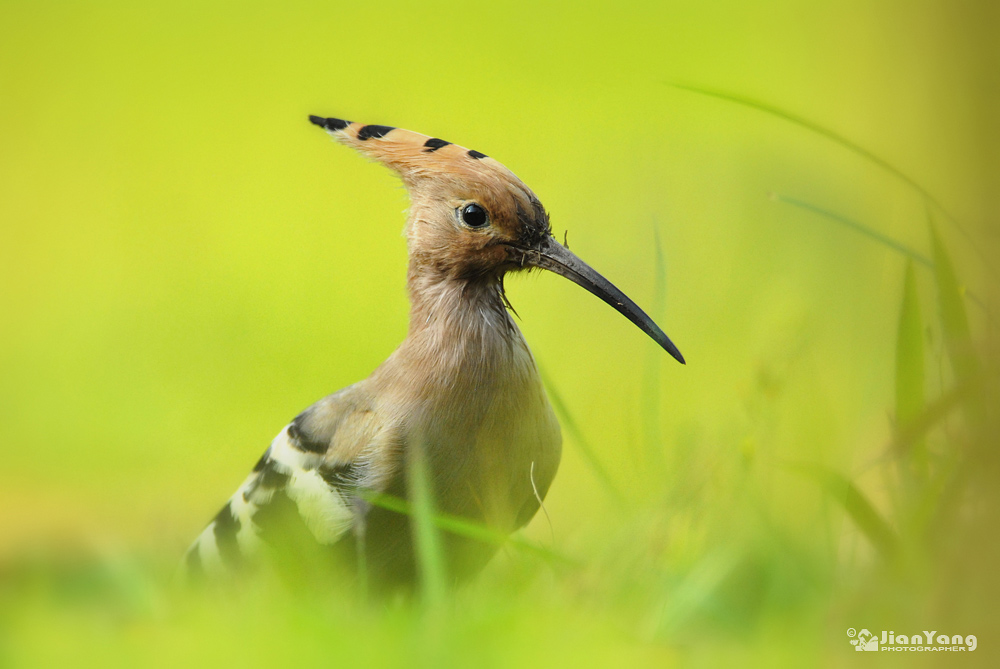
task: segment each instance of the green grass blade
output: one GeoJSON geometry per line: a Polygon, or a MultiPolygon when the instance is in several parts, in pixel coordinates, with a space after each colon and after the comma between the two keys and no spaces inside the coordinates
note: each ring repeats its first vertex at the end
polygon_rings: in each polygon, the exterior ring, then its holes
{"type": "Polygon", "coordinates": [[[609,493],[613,497],[619,502],[624,501],[624,496],[598,458],[560,395],[551,381],[539,364],[539,371],[554,409],[561,419],[562,424],[570,435],[573,442],[583,456],[585,461],[609,493]]]}
{"type": "Polygon", "coordinates": [[[983,375],[979,375],[958,383],[952,388],[934,400],[928,403],[922,412],[906,425],[902,425],[895,436],[890,448],[892,452],[903,452],[911,448],[914,443],[923,438],[954,411],[965,403],[973,400],[981,390],[985,379],[983,375]]]}
{"type": "Polygon", "coordinates": [[[822,465],[809,463],[789,463],[787,468],[814,480],[835,501],[842,507],[854,523],[885,559],[894,559],[898,549],[898,539],[893,531],[866,497],[853,483],[840,474],[822,465]]]}
{"type": "MultiPolygon", "coordinates": [[[[576,561],[562,554],[516,536],[502,533],[464,518],[448,514],[434,513],[431,518],[434,525],[440,530],[469,539],[496,546],[510,545],[516,548],[545,559],[549,562],[575,566],[576,561]]],[[[385,493],[369,493],[359,495],[374,506],[394,512],[412,516],[415,512],[413,506],[405,500],[385,493]]]]}
{"type": "Polygon", "coordinates": [[[772,199],[806,210],[824,217],[865,236],[888,248],[900,253],[914,261],[933,269],[934,265],[931,259],[926,257],[894,239],[880,233],[865,225],[853,220],[804,201],[774,193],[772,199]]]}
{"type": "Polygon", "coordinates": [[[978,368],[978,362],[973,345],[967,316],[962,298],[965,292],[960,286],[953,265],[941,239],[932,222],[929,222],[935,270],[935,279],[938,291],[941,321],[945,343],[956,378],[960,380],[966,380],[976,375],[978,368]]]}
{"type": "Polygon", "coordinates": [[[738,561],[735,555],[728,552],[718,551],[702,558],[686,576],[664,599],[663,603],[657,610],[651,625],[652,637],[668,640],[675,640],[676,635],[692,622],[698,613],[711,609],[720,587],[736,568],[738,561]]]}
{"type": "Polygon", "coordinates": [[[908,184],[940,208],[940,205],[924,187],[890,163],[856,143],[833,131],[805,118],[771,105],[750,98],[715,90],[688,85],[673,83],[669,84],[675,88],[742,105],[774,116],[800,126],[825,137],[887,170],[908,184]]]}
{"type": "MultiPolygon", "coordinates": [[[[925,376],[924,361],[923,328],[912,260],[906,264],[903,295],[898,330],[896,352],[896,374],[895,379],[896,421],[899,428],[910,425],[922,412],[925,400],[924,391],[925,376]]],[[[913,461],[922,472],[926,462],[921,439],[912,444],[913,461]]]]}
{"type": "Polygon", "coordinates": [[[988,271],[997,276],[996,268],[962,224],[943,205],[932,193],[918,182],[891,163],[851,140],[813,121],[760,101],[726,92],[696,86],[674,83],[669,83],[674,88],[737,104],[766,113],[814,132],[855,153],[884,169],[908,185],[921,195],[925,201],[942,213],[949,222],[957,229],[970,245],[988,271]]]}
{"type": "Polygon", "coordinates": [[[433,493],[427,466],[425,448],[419,435],[410,445],[409,454],[408,485],[410,497],[413,501],[410,515],[422,597],[425,605],[433,610],[443,602],[446,589],[446,569],[438,531],[434,521],[434,506],[433,493]]]}
{"type": "MultiPolygon", "coordinates": [[[[854,220],[812,204],[776,193],[771,193],[770,196],[773,200],[789,204],[824,217],[838,223],[875,241],[932,270],[936,268],[933,260],[913,250],[900,242],[878,232],[872,228],[854,220]]],[[[988,317],[993,318],[984,301],[970,290],[962,290],[961,294],[983,311],[988,317]]]]}

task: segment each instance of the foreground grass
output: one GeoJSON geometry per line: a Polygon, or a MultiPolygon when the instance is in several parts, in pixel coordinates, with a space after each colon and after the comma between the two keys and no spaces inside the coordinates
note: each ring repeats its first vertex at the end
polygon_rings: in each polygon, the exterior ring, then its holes
{"type": "MultiPolygon", "coordinates": [[[[675,450],[660,468],[650,464],[642,494],[625,494],[615,513],[557,542],[558,557],[524,538],[509,544],[476,582],[442,593],[438,582],[429,598],[365,603],[345,591],[318,588],[292,589],[266,578],[250,580],[237,588],[197,593],[171,586],[172,559],[119,552],[101,553],[77,546],[47,549],[4,564],[0,573],[0,663],[6,666],[271,666],[298,662],[376,666],[665,666],[676,664],[711,666],[736,658],[763,666],[846,663],[853,649],[844,631],[849,627],[975,633],[981,641],[975,658],[985,660],[998,633],[990,613],[1000,582],[994,568],[1000,556],[1000,464],[992,435],[998,434],[997,418],[981,408],[997,399],[996,379],[978,361],[968,380],[955,379],[957,392],[927,402],[903,382],[896,401],[900,427],[880,463],[890,496],[877,504],[846,475],[812,464],[767,461],[735,444],[703,444],[700,451],[675,450]],[[806,511],[790,507],[783,493],[794,489],[800,501],[815,498],[821,501],[806,511]]],[[[900,380],[920,378],[923,350],[913,333],[922,319],[914,310],[913,281],[907,281],[900,321],[898,371],[900,380]]],[[[450,531],[475,531],[452,524],[450,531]]]]}

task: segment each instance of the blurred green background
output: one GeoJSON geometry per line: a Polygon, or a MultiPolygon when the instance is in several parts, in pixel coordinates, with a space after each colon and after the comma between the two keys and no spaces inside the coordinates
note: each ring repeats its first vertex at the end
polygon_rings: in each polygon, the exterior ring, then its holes
{"type": "MultiPolygon", "coordinates": [[[[657,666],[753,659],[764,665],[853,664],[847,628],[978,635],[979,648],[961,659],[985,662],[1000,635],[991,607],[998,593],[996,414],[998,9],[989,1],[861,2],[380,3],[149,2],[37,3],[3,0],[0,8],[0,665],[270,664],[294,660],[418,666],[657,666]],[[564,461],[545,507],[520,538],[569,558],[555,563],[512,546],[438,610],[407,603],[361,606],[329,592],[293,595],[264,585],[237,595],[178,598],[167,585],[175,562],[285,422],[316,399],[366,376],[406,335],[404,191],[389,172],[332,143],[305,119],[311,113],[404,127],[479,149],[512,168],[546,203],[557,236],[651,312],[689,359],[682,368],[607,306],[560,277],[540,273],[508,282],[508,293],[561,412],[564,461]]],[[[941,662],[929,653],[881,654],[906,665],[941,662]]]]}

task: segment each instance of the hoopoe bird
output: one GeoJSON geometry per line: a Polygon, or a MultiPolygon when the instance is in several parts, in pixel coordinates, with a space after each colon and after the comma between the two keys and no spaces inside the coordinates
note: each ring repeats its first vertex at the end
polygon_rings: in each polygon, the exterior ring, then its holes
{"type": "MultiPolygon", "coordinates": [[[[682,364],[685,360],[670,339],[633,301],[553,238],[548,215],[536,195],[506,167],[482,153],[440,139],[397,128],[312,116],[308,118],[338,141],[397,172],[411,199],[405,230],[409,260],[407,283],[411,307],[408,335],[399,347],[366,379],[319,400],[284,427],[237,490],[188,550],[181,568],[189,576],[232,571],[247,563],[265,561],[267,553],[293,555],[316,548],[364,573],[373,584],[387,589],[411,586],[418,576],[409,516],[370,503],[373,492],[409,499],[408,475],[419,447],[436,512],[468,519],[504,536],[526,525],[536,513],[556,473],[561,453],[561,432],[525,339],[510,315],[503,282],[506,274],[540,267],[570,279],[614,307],[682,364]]],[[[498,546],[442,532],[441,543],[451,579],[472,575],[489,561],[498,546]]]]}

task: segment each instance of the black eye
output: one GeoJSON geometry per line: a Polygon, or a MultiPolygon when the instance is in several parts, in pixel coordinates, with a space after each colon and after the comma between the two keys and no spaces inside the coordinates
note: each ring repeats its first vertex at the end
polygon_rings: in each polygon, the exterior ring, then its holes
{"type": "Polygon", "coordinates": [[[460,213],[463,222],[468,226],[476,228],[482,227],[488,224],[488,216],[485,210],[477,204],[471,203],[461,208],[460,213]]]}

